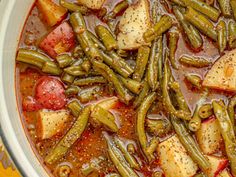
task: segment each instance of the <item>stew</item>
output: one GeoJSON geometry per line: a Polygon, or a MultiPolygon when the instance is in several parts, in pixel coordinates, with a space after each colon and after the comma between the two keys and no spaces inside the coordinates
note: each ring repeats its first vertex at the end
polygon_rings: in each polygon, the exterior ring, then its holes
{"type": "Polygon", "coordinates": [[[227,177],[236,176],[236,157],[235,114],[236,96],[236,10],[236,0],[162,0],[158,1],[150,0],[79,0],[75,1],[63,0],[56,1],[50,0],[37,0],[34,4],[26,21],[22,34],[16,56],[16,85],[22,122],[24,126],[28,137],[37,156],[50,175],[57,177],[119,177],[163,177],[227,177]]]}

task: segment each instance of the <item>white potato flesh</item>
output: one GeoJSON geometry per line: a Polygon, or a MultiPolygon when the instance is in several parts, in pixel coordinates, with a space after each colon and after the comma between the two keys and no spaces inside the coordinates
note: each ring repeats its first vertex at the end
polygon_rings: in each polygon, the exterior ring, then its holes
{"type": "Polygon", "coordinates": [[[203,82],[203,86],[216,89],[228,91],[236,91],[236,49],[227,53],[223,56],[217,60],[210,70],[208,72],[203,82]]]}
{"type": "Polygon", "coordinates": [[[69,117],[69,112],[65,110],[53,111],[51,111],[43,109],[43,110],[38,111],[37,124],[37,135],[42,139],[46,139],[50,138],[63,130],[65,124],[69,117]]]}
{"type": "Polygon", "coordinates": [[[218,175],[216,176],[219,177],[232,177],[232,175],[227,171],[229,170],[225,169],[218,175]]]}
{"type": "Polygon", "coordinates": [[[212,154],[218,151],[220,148],[222,141],[220,129],[217,120],[214,118],[210,118],[212,119],[207,120],[202,123],[200,128],[196,133],[196,137],[199,145],[204,154],[212,154]]]}
{"type": "Polygon", "coordinates": [[[186,149],[183,146],[176,135],[174,135],[158,145],[158,152],[160,159],[160,164],[163,171],[164,171],[165,177],[191,177],[195,175],[198,169],[197,165],[196,165],[187,153],[186,149]]]}
{"type": "Polygon", "coordinates": [[[91,9],[97,10],[101,9],[102,6],[105,1],[106,0],[78,0],[78,3],[82,5],[86,6],[91,9]]]}
{"type": "Polygon", "coordinates": [[[218,157],[212,156],[208,156],[210,155],[206,156],[211,165],[211,168],[207,171],[204,173],[209,177],[213,177],[217,176],[220,172],[226,168],[228,164],[228,160],[225,158],[218,157]]]}
{"type": "Polygon", "coordinates": [[[150,6],[149,1],[147,0],[139,0],[137,3],[132,5],[128,8],[126,10],[122,16],[120,20],[119,27],[119,31],[120,31],[117,37],[117,38],[119,49],[127,50],[131,50],[136,49],[143,45],[147,45],[148,44],[144,41],[143,36],[144,32],[151,27],[150,6]]]}

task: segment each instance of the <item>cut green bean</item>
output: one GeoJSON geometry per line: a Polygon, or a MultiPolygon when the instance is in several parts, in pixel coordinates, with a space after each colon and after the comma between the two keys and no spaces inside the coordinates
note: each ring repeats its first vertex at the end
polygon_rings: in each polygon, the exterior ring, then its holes
{"type": "Polygon", "coordinates": [[[226,48],[227,46],[227,34],[226,23],[222,20],[218,23],[217,27],[218,37],[218,45],[220,54],[222,54],[226,48]]]}
{"type": "Polygon", "coordinates": [[[236,100],[236,96],[233,96],[230,100],[228,106],[228,113],[231,121],[234,127],[235,125],[235,112],[236,100]]]}
{"type": "Polygon", "coordinates": [[[173,21],[171,17],[167,15],[163,15],[159,21],[151,28],[147,30],[144,34],[144,38],[146,42],[150,42],[156,38],[161,35],[172,27],[173,23],[173,21]]]}
{"type": "Polygon", "coordinates": [[[73,84],[77,86],[83,86],[90,85],[99,84],[103,84],[107,82],[105,78],[101,76],[97,76],[93,77],[89,77],[80,79],[75,79],[74,83],[73,84]]]}
{"type": "Polygon", "coordinates": [[[110,13],[106,16],[105,15],[105,20],[113,19],[124,11],[129,7],[129,4],[127,0],[124,0],[122,1],[117,4],[116,5],[110,13]]]}
{"type": "Polygon", "coordinates": [[[77,65],[79,66],[71,66],[64,69],[64,73],[65,72],[73,76],[85,76],[87,74],[83,69],[81,66],[82,65],[77,65]]]}
{"type": "Polygon", "coordinates": [[[165,107],[166,111],[170,112],[169,113],[174,115],[179,118],[186,120],[190,120],[191,118],[191,117],[190,113],[186,110],[176,110],[172,103],[168,90],[168,87],[170,75],[169,66],[167,58],[164,65],[164,73],[162,89],[163,99],[163,103],[165,107]]]}
{"type": "Polygon", "coordinates": [[[149,57],[150,52],[150,48],[146,46],[141,46],[138,50],[138,55],[136,61],[136,65],[135,70],[133,75],[133,79],[140,82],[142,79],[145,72],[149,57]]]}
{"type": "Polygon", "coordinates": [[[179,57],[179,62],[182,64],[189,66],[198,68],[207,67],[211,65],[212,63],[206,59],[197,57],[192,57],[185,55],[183,55],[183,57],[182,55],[180,59],[179,57]]]}
{"type": "Polygon", "coordinates": [[[90,113],[90,108],[91,107],[87,106],[82,111],[76,121],[71,128],[59,142],[49,153],[46,157],[45,160],[45,162],[49,164],[53,164],[54,163],[65,155],[73,144],[79,139],[87,126],[88,121],[90,113]]]}
{"type": "Polygon", "coordinates": [[[236,150],[235,152],[236,146],[236,140],[234,131],[234,127],[227,112],[226,106],[223,104],[222,106],[219,102],[215,101],[214,100],[212,104],[213,106],[214,113],[219,123],[221,133],[224,141],[226,153],[228,157],[230,163],[231,171],[232,175],[236,176],[236,150]]]}
{"type": "Polygon", "coordinates": [[[184,16],[189,22],[197,28],[204,34],[210,38],[215,41],[217,41],[217,33],[214,26],[212,22],[208,20],[205,16],[198,12],[193,9],[194,8],[188,7],[184,16]]]}
{"type": "Polygon", "coordinates": [[[112,132],[117,132],[119,129],[116,123],[115,122],[115,117],[108,111],[104,109],[101,106],[100,107],[98,103],[93,109],[91,115],[92,121],[92,125],[93,123],[95,127],[98,126],[102,125],[103,126],[107,129],[112,132]]]}
{"type": "Polygon", "coordinates": [[[182,27],[190,44],[193,49],[198,50],[202,47],[203,43],[202,37],[201,36],[198,30],[191,24],[186,20],[184,16],[182,11],[185,11],[182,8],[175,6],[174,5],[173,10],[175,15],[180,24],[180,27],[182,27]]]}
{"type": "Polygon", "coordinates": [[[199,147],[195,142],[195,141],[189,133],[186,128],[184,124],[184,122],[177,118],[172,116],[171,119],[171,121],[176,133],[177,134],[180,141],[183,145],[192,159],[196,162],[201,169],[201,170],[205,171],[209,169],[211,167],[210,164],[206,158],[201,151],[199,147]]]}
{"type": "Polygon", "coordinates": [[[96,61],[95,60],[93,64],[95,68],[95,69],[103,75],[109,82],[113,83],[115,89],[121,101],[122,101],[127,104],[130,102],[133,97],[129,94],[127,90],[121,83],[118,78],[112,70],[106,65],[100,62],[96,61]]]}
{"type": "Polygon", "coordinates": [[[61,80],[66,83],[68,84],[72,84],[74,82],[75,76],[73,76],[65,72],[64,71],[61,77],[61,80]]]}
{"type": "Polygon", "coordinates": [[[134,171],[129,165],[122,154],[111,141],[107,134],[106,136],[105,134],[105,139],[107,143],[108,149],[108,153],[111,160],[115,166],[117,170],[122,177],[138,177],[138,176],[134,171]]]}
{"type": "Polygon", "coordinates": [[[236,0],[230,0],[231,10],[232,8],[234,18],[236,21],[236,0]]]}
{"type": "Polygon", "coordinates": [[[201,125],[201,118],[199,116],[199,105],[196,105],[196,107],[192,118],[189,122],[188,127],[191,131],[195,132],[200,129],[201,125]]]}
{"type": "Polygon", "coordinates": [[[135,99],[133,103],[134,107],[136,108],[140,106],[142,102],[148,94],[150,89],[150,87],[147,81],[144,80],[142,83],[143,87],[141,91],[137,97],[135,99]]]}
{"type": "Polygon", "coordinates": [[[231,8],[230,1],[232,0],[218,0],[219,5],[221,10],[222,15],[226,17],[231,17],[231,8]]]}
{"type": "Polygon", "coordinates": [[[74,49],[72,55],[74,58],[83,58],[84,56],[85,55],[83,50],[81,46],[79,45],[77,45],[74,49]]]}
{"type": "Polygon", "coordinates": [[[70,86],[65,90],[65,94],[68,96],[73,96],[78,94],[80,90],[80,88],[76,86],[70,86]]]}
{"type": "Polygon", "coordinates": [[[147,153],[148,142],[147,137],[145,130],[145,121],[146,115],[149,109],[155,100],[156,98],[156,93],[152,92],[154,93],[149,94],[143,101],[139,108],[137,113],[136,130],[139,142],[143,151],[145,155],[148,159],[150,162],[154,158],[152,154],[147,153]]]}
{"type": "Polygon", "coordinates": [[[42,68],[42,72],[47,73],[53,75],[60,75],[62,72],[62,70],[58,67],[56,63],[51,61],[47,61],[49,62],[45,62],[42,68]]]}
{"type": "Polygon", "coordinates": [[[127,58],[129,55],[130,54],[126,51],[121,49],[118,49],[117,52],[117,54],[121,57],[127,58]]]}
{"type": "Polygon", "coordinates": [[[188,82],[192,84],[192,86],[196,87],[197,89],[201,89],[201,83],[202,81],[200,76],[193,74],[187,74],[185,77],[188,82]]]}
{"type": "Polygon", "coordinates": [[[67,106],[73,115],[73,116],[78,117],[79,116],[82,109],[82,107],[80,103],[79,104],[78,100],[74,100],[67,105],[67,106]]]}
{"type": "Polygon", "coordinates": [[[155,135],[155,136],[162,137],[166,135],[167,135],[167,134],[171,129],[171,125],[169,120],[167,119],[156,119],[158,120],[151,119],[147,119],[146,122],[148,132],[155,135]]]}
{"type": "Polygon", "coordinates": [[[131,91],[132,93],[139,94],[142,88],[142,84],[139,82],[135,80],[129,78],[125,78],[121,76],[119,76],[119,77],[121,81],[127,89],[131,91]]]}
{"type": "Polygon", "coordinates": [[[127,162],[129,163],[130,167],[135,169],[138,170],[140,169],[140,165],[139,164],[133,156],[127,151],[125,146],[123,142],[117,137],[115,137],[114,140],[115,143],[118,147],[124,156],[127,162]]]}
{"type": "Polygon", "coordinates": [[[70,55],[66,54],[61,54],[63,55],[58,55],[56,58],[57,61],[60,68],[64,68],[71,65],[72,64],[74,60],[73,59],[70,55]]]}
{"type": "Polygon", "coordinates": [[[184,6],[190,7],[196,10],[197,11],[198,11],[205,15],[215,22],[217,21],[220,15],[220,12],[215,8],[200,0],[180,0],[186,5],[184,6]]]}
{"type": "Polygon", "coordinates": [[[86,103],[93,100],[101,94],[102,88],[99,86],[95,86],[85,89],[81,90],[78,95],[78,99],[79,99],[81,103],[86,103]]]}
{"type": "Polygon", "coordinates": [[[91,39],[94,43],[96,47],[104,51],[106,51],[106,48],[103,44],[97,37],[96,35],[89,31],[88,30],[88,34],[91,39]]]}
{"type": "Polygon", "coordinates": [[[213,115],[213,111],[212,106],[211,104],[205,104],[201,106],[198,111],[198,114],[200,118],[204,119],[208,118],[213,115]]]}
{"type": "Polygon", "coordinates": [[[170,31],[169,34],[169,40],[168,38],[169,42],[168,44],[169,50],[169,57],[171,64],[174,69],[178,69],[178,67],[176,63],[175,54],[177,48],[179,37],[179,30],[178,32],[175,28],[175,31],[170,31]]]}
{"type": "Polygon", "coordinates": [[[155,171],[152,175],[152,177],[163,177],[163,173],[160,171],[155,171]]]}
{"type": "Polygon", "coordinates": [[[229,35],[228,38],[229,41],[228,41],[230,49],[232,49],[236,48],[236,25],[235,21],[230,21],[228,24],[228,32],[229,30],[228,35],[229,35]]]}
{"type": "Polygon", "coordinates": [[[78,10],[70,15],[70,22],[76,35],[77,39],[81,46],[84,52],[87,56],[88,57],[92,60],[93,59],[101,59],[100,53],[99,51],[90,37],[90,36],[87,29],[86,24],[82,15],[78,10]]]}
{"type": "Polygon", "coordinates": [[[135,147],[133,143],[129,143],[127,146],[127,150],[130,154],[134,154],[136,151],[135,147]]]}
{"type": "Polygon", "coordinates": [[[91,62],[87,59],[85,59],[81,65],[82,69],[86,72],[88,73],[90,70],[92,66],[91,67],[91,62]]]}
{"type": "Polygon", "coordinates": [[[105,27],[101,25],[97,25],[99,26],[96,26],[95,31],[96,29],[96,33],[102,41],[107,50],[110,51],[114,49],[117,49],[118,47],[117,42],[110,31],[105,27]]]}
{"type": "Polygon", "coordinates": [[[33,65],[41,69],[42,69],[44,65],[46,62],[50,62],[51,60],[50,58],[37,51],[33,50],[23,49],[19,49],[16,59],[18,61],[33,65]]]}
{"type": "Polygon", "coordinates": [[[67,9],[72,12],[78,11],[82,13],[83,14],[87,14],[88,12],[88,8],[85,6],[80,6],[70,2],[68,2],[65,0],[60,0],[59,2],[61,6],[67,9]]]}

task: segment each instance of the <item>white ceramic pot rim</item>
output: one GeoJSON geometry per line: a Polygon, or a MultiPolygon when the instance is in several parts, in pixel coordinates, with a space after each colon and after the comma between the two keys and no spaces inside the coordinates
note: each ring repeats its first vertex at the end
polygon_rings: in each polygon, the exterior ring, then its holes
{"type": "Polygon", "coordinates": [[[0,20],[0,135],[10,155],[16,166],[20,172],[24,177],[47,177],[48,175],[36,157],[27,139],[22,126],[18,111],[15,90],[15,55],[21,33],[21,29],[22,30],[29,11],[34,1],[35,0],[0,0],[0,13],[1,11],[0,20]]]}

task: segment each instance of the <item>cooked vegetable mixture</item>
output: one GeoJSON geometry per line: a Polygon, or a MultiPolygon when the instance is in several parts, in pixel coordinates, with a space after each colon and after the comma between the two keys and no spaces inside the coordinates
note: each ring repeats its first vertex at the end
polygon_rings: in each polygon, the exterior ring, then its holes
{"type": "Polygon", "coordinates": [[[236,176],[236,126],[235,122],[236,86],[236,0],[79,0],[75,1],[65,0],[37,0],[33,6],[23,30],[16,56],[16,85],[22,121],[35,153],[50,175],[57,177],[229,177],[236,176]]]}

